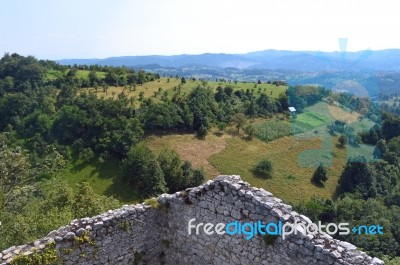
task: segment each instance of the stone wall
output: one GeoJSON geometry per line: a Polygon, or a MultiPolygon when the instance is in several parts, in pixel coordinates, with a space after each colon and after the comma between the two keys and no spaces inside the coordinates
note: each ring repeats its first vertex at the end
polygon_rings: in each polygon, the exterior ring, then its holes
{"type": "Polygon", "coordinates": [[[168,265],[187,264],[195,265],[216,264],[281,264],[293,265],[326,264],[372,264],[379,265],[384,263],[378,259],[370,257],[349,243],[335,240],[327,234],[305,235],[303,230],[284,239],[280,237],[270,237],[271,241],[265,243],[262,236],[256,236],[249,240],[245,239],[246,235],[206,235],[202,229],[197,236],[194,228],[190,236],[188,232],[188,223],[190,219],[197,219],[192,224],[207,223],[229,223],[235,221],[248,222],[261,220],[265,223],[282,221],[307,225],[311,222],[308,218],[293,211],[291,206],[287,205],[264,190],[251,187],[237,176],[220,176],[213,180],[195,188],[173,194],[163,194],[158,199],[158,204],[151,206],[142,204],[123,207],[94,217],[75,220],[68,225],[50,233],[47,237],[26,245],[10,248],[0,253],[1,264],[9,264],[14,260],[27,260],[31,262],[38,260],[38,264],[44,264],[45,260],[67,264],[164,264],[168,265]]]}

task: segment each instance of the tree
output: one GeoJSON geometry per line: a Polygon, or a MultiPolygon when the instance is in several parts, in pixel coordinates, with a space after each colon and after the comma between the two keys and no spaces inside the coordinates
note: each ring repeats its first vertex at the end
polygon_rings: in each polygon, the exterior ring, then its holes
{"type": "Polygon", "coordinates": [[[183,175],[183,171],[181,166],[182,162],[179,155],[175,150],[167,149],[163,149],[160,153],[157,159],[161,169],[163,171],[165,180],[170,192],[175,192],[180,190],[184,188],[186,183],[185,179],[183,175]]]}
{"type": "Polygon", "coordinates": [[[79,154],[79,157],[81,160],[85,162],[89,162],[94,156],[94,154],[91,148],[87,148],[83,149],[79,154]]]}
{"type": "Polygon", "coordinates": [[[232,120],[232,121],[235,125],[238,131],[239,132],[241,128],[245,125],[246,121],[246,116],[242,113],[238,113],[234,115],[231,120],[232,120]]]}
{"type": "Polygon", "coordinates": [[[382,133],[385,138],[387,141],[397,136],[400,136],[400,116],[393,114],[389,114],[385,113],[384,117],[383,115],[382,133]]]}
{"type": "Polygon", "coordinates": [[[167,191],[166,184],[163,173],[152,152],[145,144],[139,144],[131,148],[127,155],[127,158],[123,159],[122,166],[124,179],[128,182],[128,184],[135,188],[141,192],[141,196],[146,197],[154,196],[167,191]]]}
{"type": "Polygon", "coordinates": [[[193,114],[193,121],[192,125],[194,131],[198,131],[200,128],[202,126],[207,129],[209,128],[209,121],[213,122],[215,118],[215,114],[217,111],[218,107],[213,94],[212,90],[208,88],[204,88],[200,86],[196,86],[190,93],[187,99],[187,104],[193,114]]]}
{"type": "Polygon", "coordinates": [[[183,76],[181,79],[181,83],[184,84],[186,83],[186,80],[183,76]]]}
{"type": "Polygon", "coordinates": [[[254,166],[253,171],[257,174],[263,177],[270,177],[273,169],[272,163],[268,160],[265,158],[261,160],[254,166]]]}
{"type": "Polygon", "coordinates": [[[197,130],[196,134],[199,139],[205,139],[206,134],[207,136],[208,131],[207,127],[202,124],[198,130],[197,130]]]}
{"type": "Polygon", "coordinates": [[[246,114],[251,118],[252,118],[257,115],[256,106],[256,104],[254,100],[251,100],[249,106],[246,111],[246,114]]]}
{"type": "Polygon", "coordinates": [[[328,179],[327,172],[322,163],[320,163],[320,164],[314,173],[312,177],[312,182],[317,185],[323,186],[324,184],[328,179]]]}
{"type": "Polygon", "coordinates": [[[340,135],[338,140],[340,145],[342,146],[340,147],[344,147],[348,142],[348,137],[345,135],[340,135]]]}
{"type": "Polygon", "coordinates": [[[95,86],[95,84],[97,84],[99,80],[97,76],[97,74],[95,70],[93,70],[89,72],[89,81],[91,86],[95,86]]]}
{"type": "Polygon", "coordinates": [[[113,86],[117,86],[118,84],[118,77],[114,71],[113,70],[109,70],[106,74],[104,81],[105,81],[107,85],[113,86]]]}
{"type": "Polygon", "coordinates": [[[247,138],[250,140],[252,140],[256,133],[256,129],[254,125],[248,125],[244,127],[244,130],[247,135],[247,138]]]}
{"type": "Polygon", "coordinates": [[[33,180],[30,176],[30,165],[26,156],[25,156],[20,148],[16,148],[12,149],[7,146],[4,141],[0,137],[0,211],[10,203],[13,201],[15,196],[19,196],[20,193],[23,192],[22,188],[27,185],[33,180]]]}
{"type": "Polygon", "coordinates": [[[108,197],[99,195],[94,192],[87,182],[82,182],[84,183],[77,184],[77,190],[74,196],[72,204],[72,211],[75,218],[81,218],[89,216],[93,216],[100,213],[108,210],[112,208],[118,207],[118,201],[108,197]]]}
{"type": "Polygon", "coordinates": [[[217,125],[219,131],[222,132],[224,131],[227,125],[225,122],[218,122],[217,125]]]}
{"type": "Polygon", "coordinates": [[[283,111],[287,111],[289,106],[289,99],[287,95],[285,94],[287,93],[282,93],[278,96],[278,100],[281,106],[281,110],[283,111]]]}
{"type": "Polygon", "coordinates": [[[186,187],[193,187],[198,186],[204,182],[205,178],[203,169],[194,169],[189,161],[185,161],[182,165],[181,167],[183,172],[183,175],[186,181],[186,187]]]}
{"type": "Polygon", "coordinates": [[[355,157],[350,157],[340,177],[339,182],[339,193],[352,192],[360,192],[365,198],[374,197],[376,194],[376,180],[370,167],[368,166],[366,158],[361,156],[355,157]]]}

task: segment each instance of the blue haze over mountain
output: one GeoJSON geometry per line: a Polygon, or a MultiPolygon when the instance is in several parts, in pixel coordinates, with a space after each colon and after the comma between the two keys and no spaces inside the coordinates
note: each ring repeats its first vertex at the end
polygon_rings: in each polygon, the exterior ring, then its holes
{"type": "Polygon", "coordinates": [[[369,70],[400,71],[400,49],[391,49],[389,50],[349,52],[344,53],[336,52],[296,51],[267,50],[242,54],[218,54],[208,53],[197,55],[182,55],[162,56],[158,55],[140,56],[131,56],[113,57],[102,59],[65,59],[57,61],[61,64],[94,64],[114,66],[131,66],[158,65],[162,67],[173,67],[198,66],[216,68],[259,69],[283,70],[310,71],[349,70],[353,71],[358,70],[369,70]]]}

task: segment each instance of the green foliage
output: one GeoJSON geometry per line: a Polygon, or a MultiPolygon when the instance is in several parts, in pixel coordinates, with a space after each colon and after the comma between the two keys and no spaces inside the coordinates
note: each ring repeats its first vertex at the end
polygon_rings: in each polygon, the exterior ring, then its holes
{"type": "Polygon", "coordinates": [[[200,124],[200,126],[196,133],[197,138],[201,139],[205,139],[206,135],[207,135],[208,131],[207,127],[202,124],[201,126],[200,124]]]}
{"type": "Polygon", "coordinates": [[[95,242],[90,240],[90,232],[87,230],[85,230],[85,233],[81,236],[75,236],[73,239],[73,243],[74,247],[78,247],[83,244],[92,242],[92,244],[95,244],[95,242]]]}
{"type": "Polygon", "coordinates": [[[93,216],[101,212],[106,211],[110,209],[117,208],[119,204],[116,200],[103,196],[97,195],[89,185],[88,183],[84,182],[80,184],[77,184],[77,190],[75,195],[73,199],[72,210],[74,214],[77,218],[81,218],[89,216],[93,216]]]}
{"type": "MultiPolygon", "coordinates": [[[[0,133],[0,161],[0,219],[2,223],[0,248],[21,244],[44,236],[50,231],[76,218],[94,215],[109,209],[118,207],[119,203],[114,199],[97,195],[87,183],[80,182],[87,181],[102,194],[120,194],[129,189],[131,194],[140,193],[141,197],[153,196],[167,190],[174,191],[201,184],[205,180],[202,169],[194,169],[188,161],[181,161],[176,153],[165,151],[156,159],[149,149],[139,143],[144,134],[184,132],[196,133],[198,137],[203,139],[215,123],[222,132],[226,123],[233,122],[239,131],[242,127],[250,138],[254,135],[266,142],[296,132],[314,131],[321,132],[317,128],[326,125],[334,132],[345,134],[351,144],[358,142],[355,132],[359,133],[358,129],[341,122],[334,122],[327,111],[326,103],[316,103],[323,98],[330,100],[331,93],[320,87],[310,86],[290,87],[286,93],[281,81],[274,81],[272,85],[258,84],[259,90],[253,89],[254,83],[233,82],[224,87],[222,83],[181,79],[169,80],[171,86],[163,85],[164,96],[150,99],[155,89],[159,93],[161,84],[155,83],[154,89],[144,84],[159,78],[158,74],[136,71],[125,67],[89,66],[62,66],[50,61],[38,61],[32,57],[24,57],[17,54],[6,54],[0,61],[0,133]],[[300,114],[290,125],[282,114],[281,120],[269,120],[255,125],[255,129],[244,125],[249,117],[269,117],[274,114],[287,111],[288,106],[295,106],[300,114]],[[66,165],[69,173],[63,175],[72,183],[79,183],[74,190],[61,178],[56,177],[66,165]],[[128,86],[136,92],[137,102],[126,96],[128,86]],[[104,91],[103,98],[96,96],[99,88],[104,91]],[[80,155],[79,162],[67,161],[80,155]],[[100,166],[91,158],[99,158],[102,162],[100,166]],[[121,170],[114,167],[123,161],[121,170]],[[97,90],[83,89],[92,86],[97,90]]],[[[374,105],[364,99],[340,93],[336,99],[339,103],[363,114],[380,123],[367,132],[362,132],[360,136],[365,143],[377,144],[375,156],[384,158],[371,165],[360,159],[350,159],[345,167],[339,182],[337,201],[314,198],[299,208],[315,220],[333,221],[348,221],[355,224],[378,223],[385,225],[385,235],[381,237],[360,236],[344,238],[369,251],[374,255],[387,254],[389,258],[399,254],[400,228],[398,224],[400,203],[399,172],[399,116],[392,114],[383,113],[381,121],[374,105]]],[[[237,147],[229,156],[229,170],[235,164],[248,169],[261,157],[247,152],[246,160],[237,157],[237,147]]],[[[256,166],[263,177],[271,175],[272,164],[265,161],[256,166]]],[[[142,261],[144,253],[135,253],[135,262],[142,261]]],[[[273,163],[280,163],[274,156],[268,155],[273,163]]],[[[253,150],[266,151],[256,148],[259,142],[254,141],[253,150]]],[[[241,149],[243,140],[237,139],[241,149]]],[[[300,179],[300,175],[291,181],[296,182],[300,179]]],[[[283,176],[294,172],[290,169],[283,176]]],[[[322,172],[314,174],[323,176],[322,172]]],[[[45,263],[41,257],[40,264],[45,263]]]]}
{"type": "Polygon", "coordinates": [[[83,149],[79,154],[79,157],[81,160],[85,162],[89,162],[94,156],[94,154],[91,148],[87,148],[83,149]]]}
{"type": "Polygon", "coordinates": [[[20,196],[21,190],[28,188],[28,186],[32,181],[30,164],[26,156],[20,148],[9,148],[6,144],[4,140],[0,138],[0,212],[5,208],[12,204],[16,197],[20,196]]]}
{"type": "Polygon", "coordinates": [[[205,136],[206,129],[208,129],[210,125],[209,123],[215,119],[215,115],[218,107],[215,100],[211,89],[206,88],[199,86],[191,91],[188,97],[188,104],[187,102],[189,108],[193,114],[193,130],[197,131],[201,129],[202,131],[200,136],[205,136]]]}
{"type": "Polygon", "coordinates": [[[386,140],[389,140],[397,136],[400,136],[400,116],[393,114],[385,113],[385,115],[383,117],[382,129],[382,133],[386,140]]]}
{"type": "Polygon", "coordinates": [[[256,129],[254,125],[248,125],[244,127],[244,131],[247,135],[247,138],[250,140],[252,140],[256,133],[256,129]]]}
{"type": "Polygon", "coordinates": [[[247,120],[246,117],[243,113],[238,113],[234,115],[231,119],[232,123],[236,126],[238,132],[239,132],[241,128],[245,125],[247,120]]]}
{"type": "Polygon", "coordinates": [[[318,197],[315,196],[306,202],[303,202],[297,205],[295,208],[296,211],[300,212],[308,217],[314,222],[319,222],[317,221],[326,222],[331,222],[334,220],[336,213],[336,207],[333,201],[331,200],[318,197]]]}
{"type": "Polygon", "coordinates": [[[24,57],[19,55],[15,53],[10,55],[11,54],[6,53],[0,61],[0,79],[7,77],[12,77],[16,85],[21,84],[25,82],[29,82],[32,84],[36,82],[41,82],[43,78],[44,74],[44,68],[39,64],[38,60],[31,56],[24,57]]]}
{"type": "Polygon", "coordinates": [[[125,221],[119,223],[118,225],[120,229],[126,232],[130,232],[131,228],[131,226],[129,222],[130,221],[125,220],[125,221]]]}
{"type": "Polygon", "coordinates": [[[164,102],[156,103],[151,102],[141,107],[141,113],[140,117],[145,129],[151,132],[155,130],[169,130],[173,129],[184,130],[190,130],[192,125],[192,119],[191,114],[186,111],[176,104],[169,101],[164,102]]]}
{"type": "Polygon", "coordinates": [[[323,165],[322,166],[322,162],[318,167],[314,173],[312,177],[312,182],[316,184],[317,185],[323,186],[324,182],[326,182],[328,179],[327,172],[323,165]]]}
{"type": "Polygon", "coordinates": [[[345,198],[336,201],[337,215],[335,222],[341,222],[345,221],[350,223],[350,227],[362,225],[374,225],[379,224],[384,228],[383,235],[360,235],[351,233],[344,237],[339,239],[345,240],[351,242],[361,248],[368,250],[368,253],[373,256],[380,256],[383,254],[388,255],[392,257],[400,255],[399,234],[399,223],[396,221],[400,213],[398,207],[387,208],[379,199],[370,199],[366,200],[360,199],[352,199],[346,196],[345,198]]]}
{"type": "Polygon", "coordinates": [[[344,147],[348,142],[348,137],[345,135],[340,135],[338,139],[339,142],[342,147],[344,147]]]}
{"type": "Polygon", "coordinates": [[[145,252],[140,252],[138,251],[134,253],[134,256],[133,265],[137,265],[141,264],[142,260],[143,261],[145,254],[145,252]]]}
{"type": "Polygon", "coordinates": [[[222,132],[224,131],[227,126],[228,125],[224,122],[218,122],[217,125],[219,131],[222,132]]]}
{"type": "Polygon", "coordinates": [[[51,231],[59,227],[68,223],[72,220],[78,218],[96,215],[110,209],[119,207],[120,203],[114,199],[98,195],[93,192],[87,184],[81,184],[77,190],[73,190],[62,178],[55,178],[44,181],[39,185],[32,186],[30,189],[26,189],[21,190],[8,207],[0,211],[0,216],[2,223],[0,231],[0,248],[3,249],[13,245],[20,245],[45,236],[51,231]]]}
{"type": "Polygon", "coordinates": [[[328,92],[325,88],[317,86],[299,86],[301,85],[293,87],[291,86],[290,85],[287,91],[290,106],[291,106],[295,107],[298,112],[302,112],[303,110],[306,106],[310,106],[316,103],[322,99],[322,98],[328,94],[328,92]]]}
{"type": "Polygon", "coordinates": [[[145,205],[148,205],[155,209],[159,209],[163,206],[158,202],[157,198],[148,198],[150,199],[146,199],[144,202],[145,205]]]}
{"type": "Polygon", "coordinates": [[[399,136],[392,139],[387,143],[387,147],[388,151],[393,152],[397,155],[395,156],[400,156],[400,136],[399,136]]]}
{"type": "Polygon", "coordinates": [[[160,153],[157,159],[159,165],[161,169],[164,174],[164,178],[166,182],[167,188],[168,186],[170,192],[175,192],[186,188],[187,182],[183,173],[182,166],[182,162],[178,153],[174,150],[169,149],[165,148],[160,153]]]}
{"type": "Polygon", "coordinates": [[[368,197],[372,197],[376,196],[376,180],[370,167],[368,166],[364,157],[351,157],[348,161],[342,174],[339,181],[339,193],[352,192],[360,192],[363,196],[368,197]]]}
{"type": "Polygon", "coordinates": [[[261,176],[264,177],[270,177],[273,169],[272,163],[268,160],[264,158],[265,159],[260,160],[254,167],[253,170],[256,174],[261,176]]]}
{"type": "Polygon", "coordinates": [[[400,257],[392,258],[391,258],[388,256],[384,256],[383,258],[383,262],[384,261],[386,265],[399,265],[400,263],[400,257]]]}
{"type": "Polygon", "coordinates": [[[61,259],[58,254],[53,245],[49,245],[41,252],[39,253],[35,253],[29,256],[20,255],[13,259],[11,263],[9,264],[14,265],[51,265],[62,264],[61,259]]]}
{"type": "Polygon", "coordinates": [[[287,136],[291,134],[291,128],[289,123],[285,121],[275,120],[267,120],[263,122],[256,125],[255,126],[256,131],[255,132],[255,136],[261,140],[268,142],[284,136],[287,136]]]}
{"type": "Polygon", "coordinates": [[[127,156],[123,161],[122,167],[124,177],[128,184],[132,186],[137,188],[142,191],[142,196],[145,197],[156,195],[167,191],[164,175],[152,152],[145,144],[139,144],[133,147],[132,147],[127,156]]]}

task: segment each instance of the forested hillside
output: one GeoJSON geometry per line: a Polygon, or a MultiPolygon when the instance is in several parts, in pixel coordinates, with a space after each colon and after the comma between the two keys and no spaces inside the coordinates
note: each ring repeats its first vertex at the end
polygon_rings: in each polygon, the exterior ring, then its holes
{"type": "Polygon", "coordinates": [[[90,66],[63,66],[51,61],[40,61],[32,57],[24,57],[17,54],[6,54],[0,62],[0,247],[4,248],[40,237],[73,219],[93,215],[128,202],[140,201],[164,192],[173,192],[197,185],[214,176],[208,176],[198,162],[195,167],[189,159],[183,159],[178,151],[162,142],[169,137],[197,141],[193,152],[201,154],[206,143],[212,143],[209,148],[218,150],[201,162],[209,162],[219,172],[224,173],[233,167],[246,173],[244,177],[265,188],[276,189],[283,199],[297,203],[297,209],[317,221],[330,222],[349,222],[353,225],[379,224],[385,226],[384,236],[351,235],[344,238],[374,255],[391,257],[400,256],[400,184],[398,184],[400,155],[400,121],[397,97],[386,99],[385,105],[380,105],[368,99],[342,93],[336,93],[319,86],[288,86],[279,80],[238,82],[234,80],[200,81],[192,77],[165,76],[124,67],[90,66]],[[303,146],[295,142],[295,137],[308,133],[320,137],[331,136],[334,142],[332,160],[347,159],[341,164],[327,167],[323,161],[313,169],[314,175],[307,169],[290,168],[294,162],[284,160],[303,146]],[[374,160],[359,156],[346,157],[348,150],[373,150],[374,160]],[[298,197],[311,198],[309,190],[318,195],[299,204],[298,197]],[[295,106],[297,114],[289,114],[288,106],[295,106]],[[224,138],[229,139],[220,146],[214,143],[224,138]],[[325,116],[326,108],[337,116],[325,116]],[[299,194],[293,184],[302,185],[299,194]]]}
{"type": "Polygon", "coordinates": [[[87,161],[99,168],[110,166],[116,171],[121,190],[115,189],[110,195],[118,198],[123,191],[131,201],[139,200],[168,191],[172,192],[202,183],[205,177],[202,168],[194,168],[189,161],[183,161],[174,150],[163,149],[156,155],[143,143],[144,135],[159,132],[176,132],[193,133],[199,138],[204,139],[212,125],[230,123],[233,116],[245,112],[252,117],[282,112],[286,98],[284,94],[278,99],[272,98],[259,91],[255,94],[249,90],[234,89],[230,87],[219,87],[216,92],[207,87],[207,82],[198,82],[197,86],[184,91],[185,78],[178,78],[180,84],[169,97],[146,96],[142,94],[137,98],[127,97],[129,90],[134,91],[148,82],[160,79],[159,75],[141,71],[137,72],[126,68],[61,66],[51,61],[39,61],[32,57],[24,57],[17,54],[6,54],[0,61],[0,173],[0,191],[1,249],[13,244],[21,244],[38,237],[74,218],[89,216],[117,206],[120,202],[113,198],[96,194],[90,185],[83,182],[72,188],[65,178],[64,169],[73,166],[77,171],[87,161]],[[120,93],[114,97],[98,97],[96,93],[102,91],[107,95],[109,86],[121,87],[120,93]],[[74,164],[77,160],[83,163],[74,164]]]}

